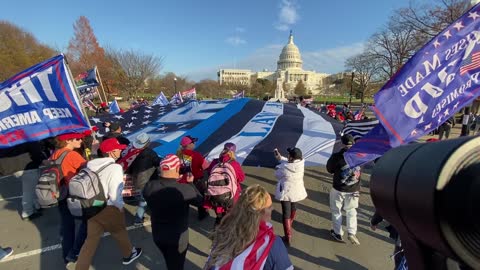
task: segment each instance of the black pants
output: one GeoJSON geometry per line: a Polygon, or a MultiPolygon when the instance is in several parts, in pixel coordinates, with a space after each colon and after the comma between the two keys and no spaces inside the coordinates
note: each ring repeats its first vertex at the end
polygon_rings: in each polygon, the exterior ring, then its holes
{"type": "Polygon", "coordinates": [[[445,138],[448,139],[450,134],[451,128],[451,126],[449,125],[442,125],[438,128],[439,132],[439,140],[442,140],[444,135],[445,135],[445,138]]]}
{"type": "Polygon", "coordinates": [[[181,248],[177,245],[165,245],[157,243],[156,244],[157,246],[162,253],[164,257],[166,264],[168,270],[183,270],[184,268],[185,261],[186,257],[187,249],[181,248]],[[180,249],[184,249],[183,251],[180,249]]]}
{"type": "Polygon", "coordinates": [[[292,212],[296,211],[296,205],[294,202],[286,201],[281,201],[282,211],[283,220],[284,219],[290,219],[291,215],[292,212]]]}

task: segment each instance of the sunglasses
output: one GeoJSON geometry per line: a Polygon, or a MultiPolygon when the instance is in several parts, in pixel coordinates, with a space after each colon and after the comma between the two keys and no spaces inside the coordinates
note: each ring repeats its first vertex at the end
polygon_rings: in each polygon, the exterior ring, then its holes
{"type": "Polygon", "coordinates": [[[78,141],[82,141],[84,139],[80,138],[76,138],[73,140],[78,141]]]}

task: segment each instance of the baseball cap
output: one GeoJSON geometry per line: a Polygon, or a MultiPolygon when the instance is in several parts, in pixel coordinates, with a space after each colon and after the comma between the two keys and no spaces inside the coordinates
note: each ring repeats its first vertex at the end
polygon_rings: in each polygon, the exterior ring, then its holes
{"type": "Polygon", "coordinates": [[[196,138],[192,137],[188,135],[184,137],[181,140],[180,144],[181,146],[185,146],[191,143],[196,143],[194,142],[198,141],[198,138],[196,138]]]}
{"type": "Polygon", "coordinates": [[[353,145],[355,141],[354,140],[353,136],[349,134],[346,134],[341,137],[341,142],[345,145],[353,145]]]}
{"type": "Polygon", "coordinates": [[[85,134],[83,133],[66,133],[57,136],[57,139],[63,141],[73,139],[80,139],[85,137],[85,134]]]}
{"type": "Polygon", "coordinates": [[[287,148],[287,152],[288,152],[290,157],[291,157],[295,160],[300,159],[304,158],[303,157],[302,151],[298,148],[287,148]]]}
{"type": "Polygon", "coordinates": [[[180,160],[176,155],[172,154],[168,154],[164,159],[162,159],[159,165],[159,167],[162,169],[160,170],[166,171],[175,169],[180,166],[180,160]]]}
{"type": "Polygon", "coordinates": [[[227,149],[233,152],[237,151],[236,150],[236,145],[234,143],[228,142],[226,144],[225,142],[224,149],[227,149]]]}
{"type": "Polygon", "coordinates": [[[109,127],[110,131],[115,131],[119,129],[120,128],[120,124],[118,123],[111,123],[109,127]]]}
{"type": "Polygon", "coordinates": [[[105,140],[100,144],[100,148],[101,152],[106,153],[110,152],[114,150],[124,150],[127,146],[123,144],[120,144],[116,138],[110,138],[106,140],[105,140]]]}

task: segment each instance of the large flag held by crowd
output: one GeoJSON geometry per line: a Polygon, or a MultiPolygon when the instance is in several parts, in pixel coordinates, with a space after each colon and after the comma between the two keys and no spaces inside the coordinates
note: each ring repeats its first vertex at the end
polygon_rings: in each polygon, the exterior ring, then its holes
{"type": "Polygon", "coordinates": [[[237,160],[244,165],[251,166],[274,167],[277,163],[273,154],[273,149],[278,148],[285,156],[287,147],[298,147],[302,150],[308,166],[325,164],[333,150],[339,131],[334,129],[329,121],[336,121],[322,114],[295,104],[286,104],[274,102],[265,102],[246,98],[225,100],[197,101],[186,102],[180,105],[154,106],[146,106],[115,115],[105,115],[90,118],[91,124],[99,128],[99,136],[103,136],[105,132],[102,122],[118,122],[122,127],[122,131],[130,140],[134,140],[135,136],[145,131],[150,137],[154,150],[161,156],[176,152],[183,136],[188,135],[199,138],[195,148],[210,159],[218,157],[224,143],[228,141],[233,142],[237,145],[237,160]]]}
{"type": "Polygon", "coordinates": [[[480,4],[478,4],[445,29],[422,48],[390,79],[374,97],[375,101],[373,109],[380,123],[366,135],[344,155],[350,167],[360,165],[379,157],[391,148],[410,142],[431,132],[480,95],[480,46],[480,4]]]}
{"type": "Polygon", "coordinates": [[[75,91],[75,86],[71,77],[63,55],[58,55],[23,71],[0,84],[0,148],[6,148],[29,141],[36,141],[68,132],[82,132],[88,129],[88,123],[81,110],[81,103],[75,91]]]}

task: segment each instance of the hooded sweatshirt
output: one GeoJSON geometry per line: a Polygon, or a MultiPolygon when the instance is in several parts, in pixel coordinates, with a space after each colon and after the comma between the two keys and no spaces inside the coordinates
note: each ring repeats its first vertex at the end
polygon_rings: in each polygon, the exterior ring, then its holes
{"type": "Polygon", "coordinates": [[[276,167],[275,175],[278,181],[276,188],[275,197],[277,200],[284,201],[297,202],[303,200],[307,197],[307,193],[304,184],[304,160],[295,160],[290,163],[285,157],[281,157],[281,164],[276,167]]]}
{"type": "Polygon", "coordinates": [[[114,206],[121,210],[124,205],[122,193],[124,186],[124,176],[122,167],[118,164],[116,164],[114,159],[109,157],[104,158],[100,158],[92,160],[87,163],[87,168],[97,172],[101,167],[107,164],[111,163],[111,164],[98,173],[100,181],[103,187],[105,194],[107,198],[107,205],[114,206]]]}

